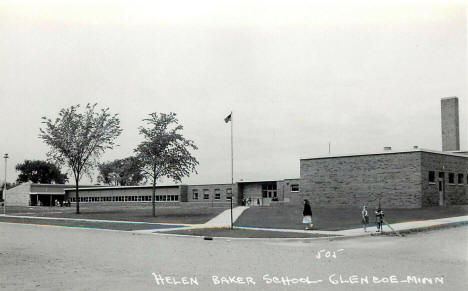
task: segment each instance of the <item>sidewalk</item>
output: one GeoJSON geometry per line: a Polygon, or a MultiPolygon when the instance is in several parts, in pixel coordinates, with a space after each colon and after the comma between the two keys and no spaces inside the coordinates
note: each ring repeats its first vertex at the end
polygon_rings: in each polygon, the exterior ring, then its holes
{"type": "MultiPolygon", "coordinates": [[[[215,217],[204,224],[202,225],[205,227],[230,227],[231,225],[231,210],[227,209],[215,217]]],[[[245,210],[249,208],[248,206],[238,206],[234,208],[233,209],[233,222],[235,222],[245,210]]]]}
{"type": "MultiPolygon", "coordinates": [[[[135,232],[142,233],[164,232],[169,231],[187,229],[213,228],[226,228],[231,226],[231,209],[227,209],[221,213],[204,224],[194,225],[183,227],[174,228],[156,229],[148,229],[135,231],[135,232]]],[[[233,209],[233,222],[235,222],[245,210],[250,207],[244,206],[238,206],[233,209]]]]}
{"type": "MultiPolygon", "coordinates": [[[[242,229],[262,231],[287,232],[290,233],[308,233],[322,235],[331,235],[341,237],[369,236],[376,233],[376,226],[369,226],[366,233],[362,228],[358,228],[336,231],[309,230],[285,229],[271,228],[251,227],[233,226],[237,229],[242,229]]],[[[440,226],[447,226],[455,224],[468,224],[468,216],[458,216],[439,219],[414,221],[391,224],[390,225],[395,231],[402,232],[425,229],[440,226]]],[[[228,209],[206,223],[203,224],[171,229],[161,229],[143,230],[137,231],[148,233],[165,232],[173,230],[210,228],[225,227],[230,227],[230,209],[228,209]]],[[[233,209],[233,221],[235,222],[242,212],[250,207],[238,206],[233,209]]],[[[392,233],[393,231],[386,223],[383,228],[383,233],[392,233]]]]}
{"type": "MultiPolygon", "coordinates": [[[[391,224],[390,225],[393,229],[399,232],[409,231],[412,230],[429,228],[437,226],[448,226],[452,224],[460,224],[464,223],[468,224],[468,216],[460,216],[456,217],[451,217],[439,219],[415,221],[391,224]]],[[[305,232],[318,234],[329,235],[347,236],[348,237],[354,236],[371,235],[376,233],[376,226],[367,227],[367,232],[364,232],[363,228],[359,228],[343,230],[339,231],[325,231],[315,230],[307,231],[303,230],[287,229],[260,228],[248,227],[235,227],[238,228],[242,228],[255,230],[272,231],[293,232],[297,233],[301,233],[305,232]]],[[[383,232],[393,232],[391,228],[385,224],[383,228],[383,232]]]]}

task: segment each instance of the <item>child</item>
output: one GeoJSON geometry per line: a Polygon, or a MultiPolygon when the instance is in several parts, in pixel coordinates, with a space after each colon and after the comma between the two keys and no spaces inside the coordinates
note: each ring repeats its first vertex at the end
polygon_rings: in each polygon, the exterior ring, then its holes
{"type": "Polygon", "coordinates": [[[376,214],[377,232],[381,232],[382,231],[383,223],[384,212],[383,211],[379,206],[375,213],[376,214]]]}
{"type": "Polygon", "coordinates": [[[367,232],[367,226],[369,222],[368,212],[366,206],[363,206],[363,208],[361,212],[362,220],[363,227],[365,232],[367,232]]]}

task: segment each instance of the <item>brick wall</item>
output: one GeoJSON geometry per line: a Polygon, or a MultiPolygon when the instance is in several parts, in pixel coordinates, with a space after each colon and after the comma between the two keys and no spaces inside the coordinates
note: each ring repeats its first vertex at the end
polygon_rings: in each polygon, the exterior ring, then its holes
{"type": "Polygon", "coordinates": [[[247,199],[262,198],[262,184],[260,183],[245,183],[247,184],[243,184],[242,189],[243,198],[247,199]]]}
{"type": "Polygon", "coordinates": [[[22,184],[17,186],[6,191],[6,197],[5,201],[7,206],[29,206],[30,202],[30,194],[31,184],[29,183],[24,183],[22,184]]]}
{"type": "MultiPolygon", "coordinates": [[[[299,185],[299,191],[300,189],[300,179],[287,179],[282,181],[278,181],[278,190],[281,189],[281,195],[280,201],[284,201],[288,202],[292,204],[301,204],[303,200],[302,196],[301,196],[300,192],[292,191],[291,186],[294,185],[299,185]]],[[[280,191],[277,192],[280,193],[280,191]]]]}
{"type": "Polygon", "coordinates": [[[300,161],[300,173],[301,178],[300,189],[302,195],[311,201],[313,207],[359,207],[363,205],[376,206],[380,197],[383,208],[418,208],[422,206],[421,152],[408,152],[406,153],[395,153],[355,156],[322,158],[318,159],[304,159],[300,161]]]}
{"type": "Polygon", "coordinates": [[[449,97],[441,99],[441,116],[442,138],[442,151],[455,151],[460,150],[459,127],[459,112],[458,97],[449,97]]]}
{"type": "Polygon", "coordinates": [[[233,204],[236,205],[238,200],[237,197],[237,193],[238,193],[236,185],[228,184],[209,184],[205,185],[187,185],[187,202],[199,203],[212,204],[217,204],[221,205],[230,204],[230,200],[226,198],[227,189],[232,189],[233,197],[233,204]],[[193,190],[198,190],[198,199],[196,200],[193,199],[193,190]],[[215,190],[219,188],[220,199],[215,199],[215,190]],[[204,199],[204,190],[208,190],[209,195],[209,199],[204,199]]]}
{"type": "Polygon", "coordinates": [[[423,152],[422,159],[422,172],[423,206],[432,206],[439,205],[439,190],[438,179],[440,171],[444,173],[445,199],[445,205],[464,204],[468,204],[468,177],[468,157],[462,157],[447,155],[423,152]],[[431,183],[429,181],[429,171],[434,171],[435,178],[435,182],[431,183]],[[454,183],[449,183],[449,173],[454,173],[454,183]],[[463,179],[462,183],[458,184],[458,174],[463,174],[463,179]]]}

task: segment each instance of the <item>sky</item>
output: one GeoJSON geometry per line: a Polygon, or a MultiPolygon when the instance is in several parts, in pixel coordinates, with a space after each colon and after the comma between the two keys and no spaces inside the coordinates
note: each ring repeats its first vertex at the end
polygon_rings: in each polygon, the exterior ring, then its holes
{"type": "MultiPolygon", "coordinates": [[[[200,148],[194,153],[199,162],[198,173],[184,179],[182,183],[231,183],[230,125],[222,120],[233,110],[234,140],[234,180],[239,181],[293,178],[299,177],[299,159],[327,155],[330,143],[331,155],[381,151],[385,145],[399,151],[417,146],[441,151],[440,97],[459,96],[461,148],[468,149],[467,120],[467,7],[464,1],[217,1],[0,1],[0,153],[8,153],[7,181],[16,180],[15,165],[27,159],[46,159],[48,148],[38,137],[42,116],[56,117],[61,108],[91,102],[119,114],[123,131],[117,141],[120,146],[106,152],[100,162],[131,156],[139,141],[138,127],[143,125],[142,119],[152,112],[175,112],[184,127],[183,133],[200,148]]],[[[0,180],[4,181],[4,162],[0,161],[0,180]]],[[[85,178],[84,183],[95,183],[96,179],[85,178]]]]}

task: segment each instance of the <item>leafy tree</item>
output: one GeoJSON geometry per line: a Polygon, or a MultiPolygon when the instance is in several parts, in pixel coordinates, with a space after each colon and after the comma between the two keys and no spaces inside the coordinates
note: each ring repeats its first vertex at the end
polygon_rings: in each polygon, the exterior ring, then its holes
{"type": "Polygon", "coordinates": [[[99,164],[98,168],[99,170],[98,181],[108,185],[119,186],[131,186],[138,185],[144,180],[144,176],[142,172],[141,162],[135,157],[128,157],[123,159],[117,159],[113,161],[105,163],[99,164]]]}
{"type": "Polygon", "coordinates": [[[83,174],[90,174],[90,170],[96,165],[98,160],[107,149],[112,149],[115,145],[114,140],[119,136],[122,131],[120,127],[120,121],[117,114],[111,115],[108,108],[97,110],[96,108],[97,104],[87,104],[82,113],[78,111],[80,109],[80,105],[73,106],[60,110],[58,117],[54,120],[44,117],[42,118],[44,127],[40,129],[40,133],[39,137],[50,147],[50,151],[47,153],[48,157],[54,160],[58,163],[67,165],[73,174],[75,182],[76,212],[79,215],[79,193],[78,184],[83,174]]]}
{"type": "Polygon", "coordinates": [[[184,126],[180,125],[175,113],[171,113],[167,114],[163,113],[152,113],[149,118],[143,119],[148,125],[148,127],[140,127],[139,132],[143,137],[143,141],[139,144],[135,150],[138,158],[142,163],[144,175],[150,180],[151,179],[153,187],[152,192],[152,213],[155,217],[155,193],[157,180],[164,177],[172,179],[176,182],[180,182],[183,177],[189,176],[191,172],[196,172],[196,168],[198,161],[192,155],[190,150],[198,150],[193,141],[185,138],[180,134],[184,126]]]}
{"type": "Polygon", "coordinates": [[[24,162],[16,165],[16,170],[20,172],[16,181],[19,183],[26,182],[30,181],[34,183],[40,183],[49,184],[53,182],[57,184],[65,184],[68,180],[67,174],[61,173],[60,167],[59,167],[52,163],[46,161],[36,160],[25,160],[24,162]]]}

